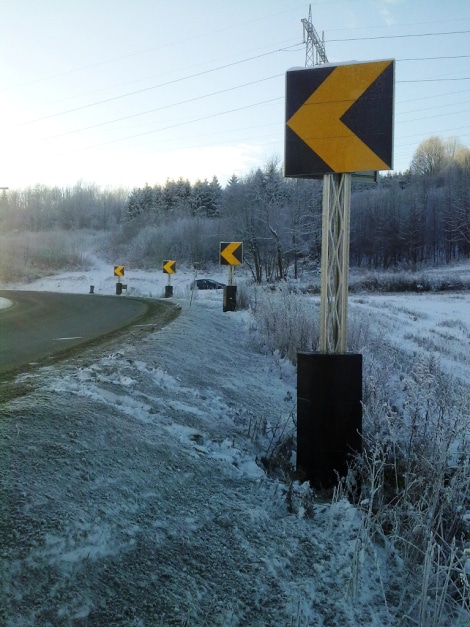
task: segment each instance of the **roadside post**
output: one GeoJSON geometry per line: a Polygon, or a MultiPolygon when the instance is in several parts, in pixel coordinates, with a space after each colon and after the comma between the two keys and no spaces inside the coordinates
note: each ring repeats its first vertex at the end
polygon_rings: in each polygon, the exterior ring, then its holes
{"type": "Polygon", "coordinates": [[[171,275],[176,274],[176,261],[172,260],[163,260],[163,273],[166,273],[168,276],[168,282],[165,288],[165,298],[169,298],[173,296],[173,287],[171,284],[171,275]]]}
{"type": "Polygon", "coordinates": [[[236,299],[237,287],[234,283],[234,267],[243,263],[243,242],[220,242],[219,256],[220,264],[228,266],[228,284],[224,286],[223,295],[223,312],[235,311],[237,302],[236,299]]]}
{"type": "Polygon", "coordinates": [[[375,171],[392,169],[392,147],[394,74],[394,60],[384,60],[364,63],[326,64],[311,68],[288,70],[286,79],[285,177],[323,179],[320,326],[320,352],[299,353],[297,368],[297,471],[318,488],[333,487],[341,476],[345,476],[351,455],[362,452],[362,355],[347,353],[347,309],[349,262],[351,184],[353,179],[375,181],[375,171]]]}
{"type": "Polygon", "coordinates": [[[123,286],[120,278],[124,277],[124,266],[120,265],[116,266],[114,266],[114,276],[117,277],[116,288],[116,295],[121,295],[122,293],[123,286]]]}

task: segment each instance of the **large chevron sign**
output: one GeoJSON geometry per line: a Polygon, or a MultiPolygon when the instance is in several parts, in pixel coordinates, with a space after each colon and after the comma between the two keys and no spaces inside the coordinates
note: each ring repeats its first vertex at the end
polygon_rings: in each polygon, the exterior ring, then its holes
{"type": "Polygon", "coordinates": [[[289,70],[286,75],[285,177],[313,178],[329,173],[349,173],[392,169],[393,143],[394,60],[385,60],[363,63],[355,63],[340,65],[323,65],[308,69],[289,70]]]}

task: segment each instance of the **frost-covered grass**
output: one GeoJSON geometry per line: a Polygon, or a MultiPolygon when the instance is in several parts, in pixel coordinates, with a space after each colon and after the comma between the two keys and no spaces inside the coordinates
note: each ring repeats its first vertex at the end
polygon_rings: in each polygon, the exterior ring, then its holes
{"type": "Polygon", "coordinates": [[[361,506],[366,510],[368,531],[392,554],[399,556],[408,572],[416,576],[416,602],[407,609],[407,616],[421,626],[445,624],[446,617],[460,610],[470,613],[470,471],[469,440],[470,432],[469,405],[470,397],[467,386],[441,369],[434,356],[410,356],[385,345],[380,356],[366,355],[368,370],[365,382],[364,411],[364,453],[351,473],[362,480],[361,506]]]}
{"type": "MultiPolygon", "coordinates": [[[[298,352],[318,350],[319,344],[319,298],[309,298],[307,294],[292,291],[287,284],[275,289],[258,286],[244,286],[241,291],[243,301],[249,307],[253,317],[252,332],[253,338],[263,352],[275,354],[281,359],[287,359],[295,365],[298,352]]],[[[370,325],[364,323],[358,316],[349,318],[348,327],[348,346],[352,352],[360,352],[363,347],[376,341],[371,332],[370,325]]]]}
{"type": "Polygon", "coordinates": [[[300,296],[290,293],[286,287],[272,291],[263,287],[252,286],[250,302],[253,319],[253,334],[261,350],[270,353],[277,353],[281,359],[286,358],[295,364],[298,352],[303,351],[316,350],[318,346],[318,326],[312,313],[312,301],[300,296]]]}
{"type": "MultiPolygon", "coordinates": [[[[417,293],[453,291],[470,289],[470,264],[467,260],[456,265],[426,266],[414,270],[407,268],[398,268],[387,270],[351,267],[349,277],[349,292],[355,294],[363,292],[372,293],[417,293]]],[[[290,277],[285,284],[290,292],[320,294],[320,268],[316,266],[310,267],[306,266],[302,271],[300,278],[295,280],[290,277]]]]}
{"type": "MultiPolygon", "coordinates": [[[[27,554],[13,563],[24,579],[14,573],[15,604],[36,607],[54,624],[57,609],[90,625],[109,624],[118,611],[131,609],[138,618],[151,613],[140,601],[155,602],[154,624],[287,625],[370,625],[374,627],[465,627],[470,623],[470,470],[469,466],[470,298],[469,292],[384,295],[364,292],[349,299],[349,349],[364,355],[364,452],[334,494],[319,493],[294,477],[296,424],[294,360],[297,351],[317,348],[318,296],[288,284],[272,289],[244,285],[237,268],[239,305],[246,302],[248,309],[222,314],[221,292],[190,292],[193,270],[179,268],[174,278],[175,297],[186,309],[176,325],[150,337],[142,335],[112,354],[42,373],[31,401],[26,395],[11,405],[13,428],[6,441],[13,455],[35,453],[18,466],[20,490],[15,496],[28,504],[11,527],[27,554]],[[143,588],[140,597],[134,581],[152,582],[159,577],[157,590],[143,588]],[[30,554],[23,545],[34,521],[37,525],[30,554]],[[43,491],[50,495],[51,471],[57,497],[41,502],[43,491]],[[42,477],[37,467],[43,451],[47,458],[42,477]],[[105,481],[116,473],[121,479],[110,487],[105,481]],[[50,433],[36,419],[41,410],[50,433]],[[83,481],[88,491],[80,504],[83,481]],[[111,573],[114,588],[104,585],[111,573]],[[254,345],[269,358],[254,353],[254,345]],[[43,538],[41,524],[50,530],[43,538]],[[28,446],[17,446],[19,436],[28,446]],[[43,490],[33,482],[43,479],[43,490]]],[[[86,291],[93,282],[97,293],[113,293],[112,264],[84,272],[69,272],[31,284],[27,289],[86,291]]],[[[127,271],[128,294],[159,298],[167,278],[160,272],[127,271]]],[[[225,273],[214,269],[203,274],[224,282],[225,273]]]]}
{"type": "Polygon", "coordinates": [[[9,233],[0,236],[0,281],[21,281],[28,282],[42,276],[66,269],[87,269],[92,265],[88,247],[97,238],[87,233],[68,231],[53,231],[45,232],[9,233]],[[84,238],[87,242],[87,248],[84,247],[84,238]]]}
{"type": "MultiPolygon", "coordinates": [[[[470,416],[468,327],[465,320],[451,317],[431,322],[431,304],[427,315],[424,301],[417,310],[412,302],[392,307],[394,319],[388,319],[379,307],[371,309],[367,299],[355,299],[349,318],[349,349],[363,353],[365,366],[363,426],[364,450],[338,488],[336,498],[354,497],[365,514],[356,547],[356,568],[366,549],[382,550],[380,573],[386,579],[387,565],[400,563],[409,586],[399,593],[384,586],[384,602],[391,601],[403,611],[403,623],[423,627],[455,624],[459,615],[463,621],[470,618],[470,416]],[[447,333],[443,345],[429,342],[423,351],[424,337],[434,336],[442,330],[447,333]],[[464,358],[465,379],[450,372],[448,364],[458,362],[464,358]],[[399,318],[406,331],[401,345],[396,329],[399,318]]],[[[294,362],[297,351],[317,350],[318,299],[286,290],[257,289],[252,296],[253,336],[263,350],[294,362]]],[[[294,467],[288,462],[295,445],[295,421],[290,421],[268,445],[265,463],[269,470],[280,468],[290,486],[288,497],[290,503],[297,489],[289,476],[294,467]]],[[[299,506],[308,511],[308,493],[304,492],[299,506]]]]}

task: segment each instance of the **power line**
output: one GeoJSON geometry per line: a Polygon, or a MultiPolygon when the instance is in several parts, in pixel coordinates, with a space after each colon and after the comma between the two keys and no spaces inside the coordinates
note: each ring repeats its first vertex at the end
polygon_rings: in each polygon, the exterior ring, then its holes
{"type": "MultiPolygon", "coordinates": [[[[432,134],[437,133],[446,133],[460,130],[469,128],[469,124],[464,126],[456,127],[449,129],[439,130],[435,131],[431,131],[432,134]]],[[[412,135],[408,135],[402,138],[405,139],[411,137],[423,136],[421,135],[424,133],[419,133],[412,135]]]]}
{"type": "MultiPolygon", "coordinates": [[[[438,97],[453,96],[457,94],[466,93],[470,91],[470,89],[464,89],[466,90],[461,90],[457,91],[447,92],[443,94],[434,94],[433,96],[434,98],[438,97]]],[[[429,100],[429,96],[427,95],[428,96],[423,96],[421,97],[404,100],[401,101],[401,103],[413,102],[421,100],[429,100]]]]}
{"type": "MultiPolygon", "coordinates": [[[[469,112],[469,108],[464,110],[458,111],[446,111],[446,113],[427,116],[424,119],[427,119],[426,120],[438,117],[447,117],[451,115],[455,115],[469,112]]],[[[407,123],[419,120],[423,120],[423,117],[418,117],[420,118],[415,118],[409,119],[399,122],[400,124],[407,123]]]]}
{"type": "MultiPolygon", "coordinates": [[[[22,123],[16,126],[22,126],[85,109],[93,107],[163,87],[179,82],[238,65],[280,52],[295,48],[303,44],[296,43],[272,51],[240,60],[214,68],[162,83],[123,94],[59,112],[38,118],[22,123]]],[[[333,42],[346,41],[354,41],[403,37],[415,37],[438,35],[445,35],[459,33],[468,33],[469,31],[454,31],[454,32],[385,36],[366,38],[354,38],[338,40],[328,40],[333,42]]],[[[465,58],[470,57],[470,55],[457,55],[455,56],[446,56],[414,58],[397,59],[397,61],[416,61],[465,58]]],[[[83,69],[87,69],[108,63],[108,61],[104,61],[88,66],[84,66],[83,69]]],[[[131,54],[116,58],[116,60],[138,55],[142,53],[133,53],[131,54]]],[[[439,79],[442,80],[459,80],[457,79],[439,79]]],[[[413,81],[396,81],[399,82],[415,82],[413,81]]],[[[151,50],[158,49],[153,47],[151,50]]],[[[78,71],[73,69],[71,72],[78,71]]],[[[68,71],[62,74],[68,74],[68,71]]]]}
{"type": "Polygon", "coordinates": [[[423,79],[403,80],[399,80],[395,82],[397,83],[409,83],[430,82],[455,81],[466,80],[470,80],[470,77],[461,77],[459,78],[435,78],[423,79]]]}
{"type": "MultiPolygon", "coordinates": [[[[425,111],[433,110],[439,108],[447,108],[447,109],[452,106],[459,105],[468,104],[468,101],[461,101],[457,102],[447,103],[439,105],[434,105],[430,107],[428,107],[405,111],[401,112],[401,115],[420,112],[425,111]]],[[[429,100],[429,97],[426,97],[427,100],[429,100]]]]}
{"type": "MultiPolygon", "coordinates": [[[[93,107],[142,93],[201,76],[223,69],[231,67],[277,53],[298,47],[302,44],[296,43],[288,46],[240,60],[214,68],[148,87],[118,95],[113,97],[101,100],[48,115],[21,123],[16,127],[27,125],[59,116],[93,107]]],[[[458,55],[460,56],[417,58],[403,59],[397,61],[412,61],[463,58],[468,58],[470,55],[458,55]]],[[[411,35],[398,35],[389,37],[406,37],[445,34],[452,34],[450,33],[434,33],[411,35]]],[[[329,40],[332,41],[353,41],[363,39],[376,39],[387,38],[388,36],[373,38],[362,38],[338,40],[329,40]]],[[[421,81],[444,80],[461,80],[455,79],[448,78],[444,79],[420,79],[421,81]]],[[[396,81],[399,82],[419,82],[417,81],[396,81]]],[[[94,64],[97,66],[107,62],[94,64]]],[[[470,31],[454,31],[457,32],[470,32],[470,31]]],[[[126,55],[124,58],[135,55],[126,55]]],[[[95,67],[93,65],[85,67],[95,67]]],[[[467,78],[463,78],[462,80],[468,80],[467,78]]]]}
{"type": "MultiPolygon", "coordinates": [[[[280,97],[254,103],[233,109],[227,110],[201,117],[196,119],[188,120],[157,129],[154,129],[122,138],[117,138],[104,142],[83,148],[78,150],[86,150],[130,139],[168,130],[190,124],[210,119],[231,113],[261,105],[262,105],[281,100],[285,97],[280,97]]],[[[75,150],[69,152],[77,152],[75,150]]]]}
{"type": "Polygon", "coordinates": [[[170,104],[148,110],[99,123],[93,125],[47,137],[44,139],[52,139],[79,132],[99,127],[133,118],[143,115],[175,107],[176,106],[204,99],[215,95],[219,95],[231,91],[263,82],[269,80],[283,76],[285,74],[278,74],[272,76],[221,90],[170,104]]]}
{"type": "MultiPolygon", "coordinates": [[[[105,60],[63,72],[32,80],[15,86],[20,87],[71,74],[120,61],[126,59],[145,54],[166,48],[179,45],[196,39],[207,38],[215,34],[229,30],[247,26],[247,25],[281,15],[293,11],[290,9],[268,15],[268,16],[246,21],[238,24],[232,22],[227,26],[208,33],[203,33],[190,37],[186,37],[182,40],[171,42],[166,44],[145,49],[139,52],[135,52],[105,60]]],[[[12,89],[8,87],[5,89],[12,89]]]]}
{"type": "MultiPolygon", "coordinates": [[[[154,74],[137,79],[113,84],[86,92],[81,92],[72,96],[49,102],[50,105],[66,101],[74,100],[80,97],[108,91],[111,89],[143,82],[144,81],[168,74],[173,74],[182,68],[178,68],[166,72],[160,73],[156,75],[154,74]]],[[[301,43],[289,44],[290,39],[283,42],[279,42],[279,44],[284,43],[283,47],[278,50],[281,52],[295,52],[303,47],[301,43]]],[[[186,71],[190,69],[199,67],[207,64],[207,61],[190,65],[185,64],[184,69],[186,71]]],[[[258,49],[259,49],[260,48],[251,49],[245,53],[248,53],[258,49]]],[[[229,58],[234,57],[231,54],[229,58]]],[[[222,61],[224,57],[219,61],[222,61]]]]}
{"type": "MultiPolygon", "coordinates": [[[[302,44],[297,43],[289,46],[240,60],[231,63],[156,85],[78,107],[46,116],[24,123],[29,124],[102,104],[176,83],[211,73],[223,69],[237,65],[301,46],[302,44]]],[[[281,97],[216,113],[199,118],[148,131],[122,138],[118,138],[82,149],[85,150],[100,146],[156,133],[181,126],[198,122],[237,111],[281,100],[281,97]]],[[[282,73],[274,76],[262,79],[216,92],[193,98],[173,104],[107,121],[87,127],[59,135],[54,135],[53,138],[90,129],[135,117],[163,109],[201,99],[281,76],[282,73]]],[[[446,35],[470,32],[470,31],[455,31],[443,33],[430,33],[411,35],[404,35],[343,39],[329,41],[350,41],[395,38],[446,35]]],[[[460,55],[456,56],[446,56],[396,59],[400,62],[466,58],[470,55],[460,55]]],[[[397,81],[397,83],[411,83],[468,80],[468,77],[456,78],[435,78],[397,81]]],[[[450,94],[465,92],[469,90],[462,90],[458,92],[450,92],[450,94]]]]}
{"type": "Polygon", "coordinates": [[[445,56],[429,57],[411,58],[397,59],[396,61],[404,62],[411,61],[417,61],[440,60],[445,60],[452,59],[469,58],[470,56],[470,55],[456,55],[454,56],[445,56]]]}
{"type": "MultiPolygon", "coordinates": [[[[124,137],[114,139],[81,149],[79,150],[86,150],[105,145],[156,133],[191,124],[247,109],[254,107],[282,100],[284,97],[279,97],[243,106],[220,112],[215,113],[195,119],[188,120],[157,129],[153,129],[136,134],[124,137]]],[[[190,101],[200,99],[219,93],[238,88],[236,87],[218,92],[214,92],[214,94],[207,94],[194,99],[190,99],[176,104],[183,104],[190,101]]],[[[120,119],[95,125],[96,126],[102,126],[109,123],[114,122],[133,117],[136,117],[141,114],[134,114],[120,119]]],[[[433,117],[443,117],[452,114],[452,112],[439,115],[425,117],[427,118],[420,117],[419,120],[427,119],[433,117]]],[[[407,120],[397,123],[401,124],[414,120],[407,120]]],[[[168,105],[159,109],[169,108],[174,105],[168,105]]],[[[267,79],[261,79],[253,82],[256,83],[267,79]]],[[[277,75],[268,78],[275,78],[283,75],[277,75]]],[[[71,131],[71,133],[77,132],[79,131],[71,131]]],[[[244,85],[238,86],[243,88],[244,85]]],[[[58,137],[61,135],[53,136],[54,137],[58,137]]],[[[464,129],[468,127],[460,127],[464,129]]],[[[86,129],[78,129],[81,130],[88,130],[86,129]]],[[[67,132],[62,135],[68,134],[67,132]]]]}
{"type": "Polygon", "coordinates": [[[235,66],[280,52],[284,51],[289,48],[300,45],[297,43],[290,46],[247,58],[214,68],[176,79],[163,83],[127,93],[78,107],[55,113],[22,123],[16,126],[23,126],[66,114],[96,106],[128,97],[187,80],[211,73],[220,70],[235,66]]]}
{"type": "MultiPolygon", "coordinates": [[[[282,76],[284,74],[280,74],[269,77],[260,79],[241,85],[214,92],[161,107],[156,108],[110,120],[45,138],[50,139],[91,129],[143,115],[179,105],[184,104],[251,85],[282,76]]],[[[282,49],[266,53],[230,64],[178,79],[165,83],[111,98],[86,105],[40,118],[18,125],[19,126],[36,122],[73,112],[132,95],[185,80],[205,74],[248,61],[283,50],[282,49]]],[[[445,81],[468,80],[467,76],[462,78],[447,78],[425,79],[406,80],[396,81],[397,83],[418,82],[430,82],[445,81]]],[[[422,60],[418,58],[413,60],[422,60]]]]}
{"type": "Polygon", "coordinates": [[[466,34],[470,33],[470,30],[465,30],[463,31],[455,31],[445,32],[412,34],[402,35],[389,35],[370,37],[351,38],[337,39],[327,39],[327,43],[334,42],[362,41],[372,40],[404,38],[416,37],[439,36],[461,34],[466,34]]]}

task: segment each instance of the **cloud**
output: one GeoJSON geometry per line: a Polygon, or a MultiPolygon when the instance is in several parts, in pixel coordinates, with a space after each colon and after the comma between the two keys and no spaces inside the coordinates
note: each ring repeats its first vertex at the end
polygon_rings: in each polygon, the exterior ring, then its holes
{"type": "Polygon", "coordinates": [[[378,0],[377,4],[379,9],[380,14],[384,20],[387,26],[391,26],[397,23],[397,20],[392,13],[391,9],[396,5],[402,4],[404,0],[378,0]]]}

